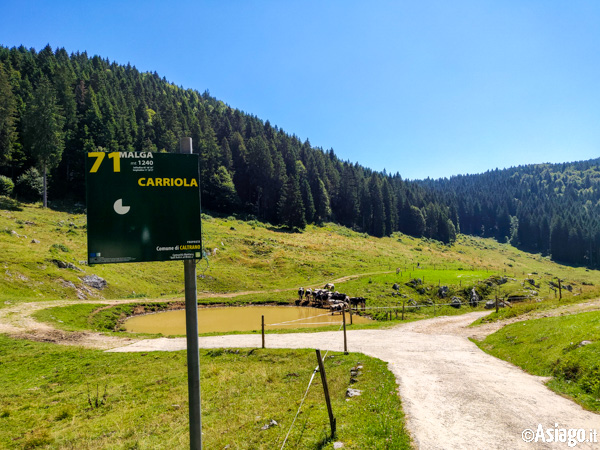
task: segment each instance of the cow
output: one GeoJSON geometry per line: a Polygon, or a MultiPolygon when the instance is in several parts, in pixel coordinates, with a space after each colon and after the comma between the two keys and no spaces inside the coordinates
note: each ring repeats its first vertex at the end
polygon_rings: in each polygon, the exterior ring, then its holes
{"type": "Polygon", "coordinates": [[[303,287],[300,287],[298,290],[298,294],[299,298],[298,301],[301,301],[304,295],[304,291],[305,292],[303,287]]]}
{"type": "Polygon", "coordinates": [[[333,283],[327,283],[324,288],[324,289],[333,291],[334,289],[335,288],[333,283]]]}
{"type": "Polygon", "coordinates": [[[341,293],[337,292],[335,292],[329,297],[334,300],[343,300],[347,297],[346,294],[341,293]]]}
{"type": "Polygon", "coordinates": [[[341,312],[348,308],[348,303],[344,301],[332,300],[334,301],[329,300],[329,305],[332,315],[337,311],[341,312]]]}
{"type": "Polygon", "coordinates": [[[363,311],[366,309],[366,299],[363,297],[352,297],[348,299],[351,306],[358,310],[358,307],[361,306],[363,311]]]}
{"type": "Polygon", "coordinates": [[[306,299],[310,299],[312,295],[312,290],[311,288],[307,288],[305,291],[305,297],[306,299]]]}
{"type": "Polygon", "coordinates": [[[329,300],[331,294],[329,291],[322,289],[318,289],[313,292],[314,300],[317,305],[321,306],[326,302],[329,300]]]}

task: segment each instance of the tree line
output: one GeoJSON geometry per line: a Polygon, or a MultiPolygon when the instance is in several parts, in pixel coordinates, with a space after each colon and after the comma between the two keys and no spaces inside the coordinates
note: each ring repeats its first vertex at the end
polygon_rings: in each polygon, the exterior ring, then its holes
{"type": "Polygon", "coordinates": [[[538,253],[564,263],[596,267],[600,266],[600,159],[557,164],[537,164],[490,171],[483,174],[456,176],[449,179],[419,181],[422,187],[433,190],[444,204],[449,205],[458,212],[460,231],[467,234],[491,237],[529,252],[538,253]]]}
{"type": "Polygon", "coordinates": [[[65,49],[0,48],[0,178],[15,185],[14,195],[23,200],[39,200],[47,190],[51,200],[84,201],[84,157],[88,151],[131,151],[178,152],[180,136],[191,136],[200,159],[203,208],[221,214],[237,214],[301,230],[308,224],[332,221],[374,236],[388,236],[396,232],[453,243],[458,232],[495,238],[529,251],[542,253],[560,261],[596,267],[600,261],[598,160],[562,165],[536,165],[437,180],[407,181],[398,174],[379,172],[338,158],[332,149],[321,149],[251,114],[233,108],[208,94],[177,86],[155,73],[142,73],[130,64],[122,65],[82,52],[68,54],[65,49]]]}
{"type": "Polygon", "coordinates": [[[214,212],[245,214],[272,223],[302,230],[307,224],[331,221],[377,236],[387,236],[396,231],[452,242],[456,235],[456,217],[417,184],[405,182],[400,176],[375,172],[358,164],[340,160],[332,150],[323,150],[252,115],[230,107],[209,94],[176,86],[154,73],[142,73],[129,64],[120,65],[98,56],[89,57],[85,52],[69,54],[64,50],[47,47],[38,52],[33,49],[0,47],[0,88],[2,115],[0,126],[0,173],[16,181],[35,169],[49,174],[51,199],[83,200],[85,176],[83,155],[91,150],[177,152],[181,136],[191,136],[200,159],[203,207],[214,212]]]}

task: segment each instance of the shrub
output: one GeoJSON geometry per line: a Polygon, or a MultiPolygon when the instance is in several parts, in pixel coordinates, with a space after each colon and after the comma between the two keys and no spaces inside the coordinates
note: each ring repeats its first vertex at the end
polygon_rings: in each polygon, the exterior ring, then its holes
{"type": "Polygon", "coordinates": [[[54,244],[50,247],[53,249],[59,250],[63,252],[69,252],[70,250],[68,247],[62,244],[54,244]]]}
{"type": "Polygon", "coordinates": [[[16,193],[19,198],[26,200],[35,201],[40,200],[43,192],[43,181],[42,177],[36,169],[32,167],[25,172],[17,179],[16,186],[16,193]]]}
{"type": "Polygon", "coordinates": [[[11,196],[14,189],[14,185],[13,181],[9,177],[2,175],[0,175],[0,195],[11,196]]]}

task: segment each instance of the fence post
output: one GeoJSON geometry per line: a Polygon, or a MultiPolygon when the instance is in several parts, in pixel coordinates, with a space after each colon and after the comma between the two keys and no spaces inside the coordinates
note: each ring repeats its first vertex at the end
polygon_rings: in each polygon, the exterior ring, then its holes
{"type": "Polygon", "coordinates": [[[405,303],[403,300],[402,311],[402,320],[405,320],[405,303]]]}
{"type": "Polygon", "coordinates": [[[328,412],[331,429],[331,438],[334,439],[336,432],[336,420],[334,416],[332,411],[329,393],[325,371],[323,362],[321,356],[320,350],[316,349],[316,353],[318,361],[319,371],[321,376],[328,412]]]}
{"type": "Polygon", "coordinates": [[[343,308],[342,306],[343,325],[344,345],[344,354],[348,354],[347,347],[346,327],[345,312],[345,305],[343,308]]]}
{"type": "Polygon", "coordinates": [[[262,347],[264,350],[265,346],[265,330],[264,315],[262,315],[261,318],[261,322],[262,340],[262,347]]]}
{"type": "Polygon", "coordinates": [[[559,302],[562,298],[562,287],[561,280],[559,277],[558,281],[559,293],[559,302]]]}

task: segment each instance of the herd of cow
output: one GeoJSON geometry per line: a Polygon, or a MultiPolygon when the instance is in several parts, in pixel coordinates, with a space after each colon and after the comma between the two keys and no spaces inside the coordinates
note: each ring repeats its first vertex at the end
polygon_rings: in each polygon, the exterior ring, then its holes
{"type": "Polygon", "coordinates": [[[322,308],[329,308],[332,312],[341,311],[350,308],[358,309],[360,306],[364,311],[366,308],[366,299],[363,297],[349,297],[348,295],[334,291],[335,287],[333,283],[327,283],[323,289],[313,289],[300,287],[298,290],[298,298],[295,303],[296,305],[317,307],[322,308]]]}

